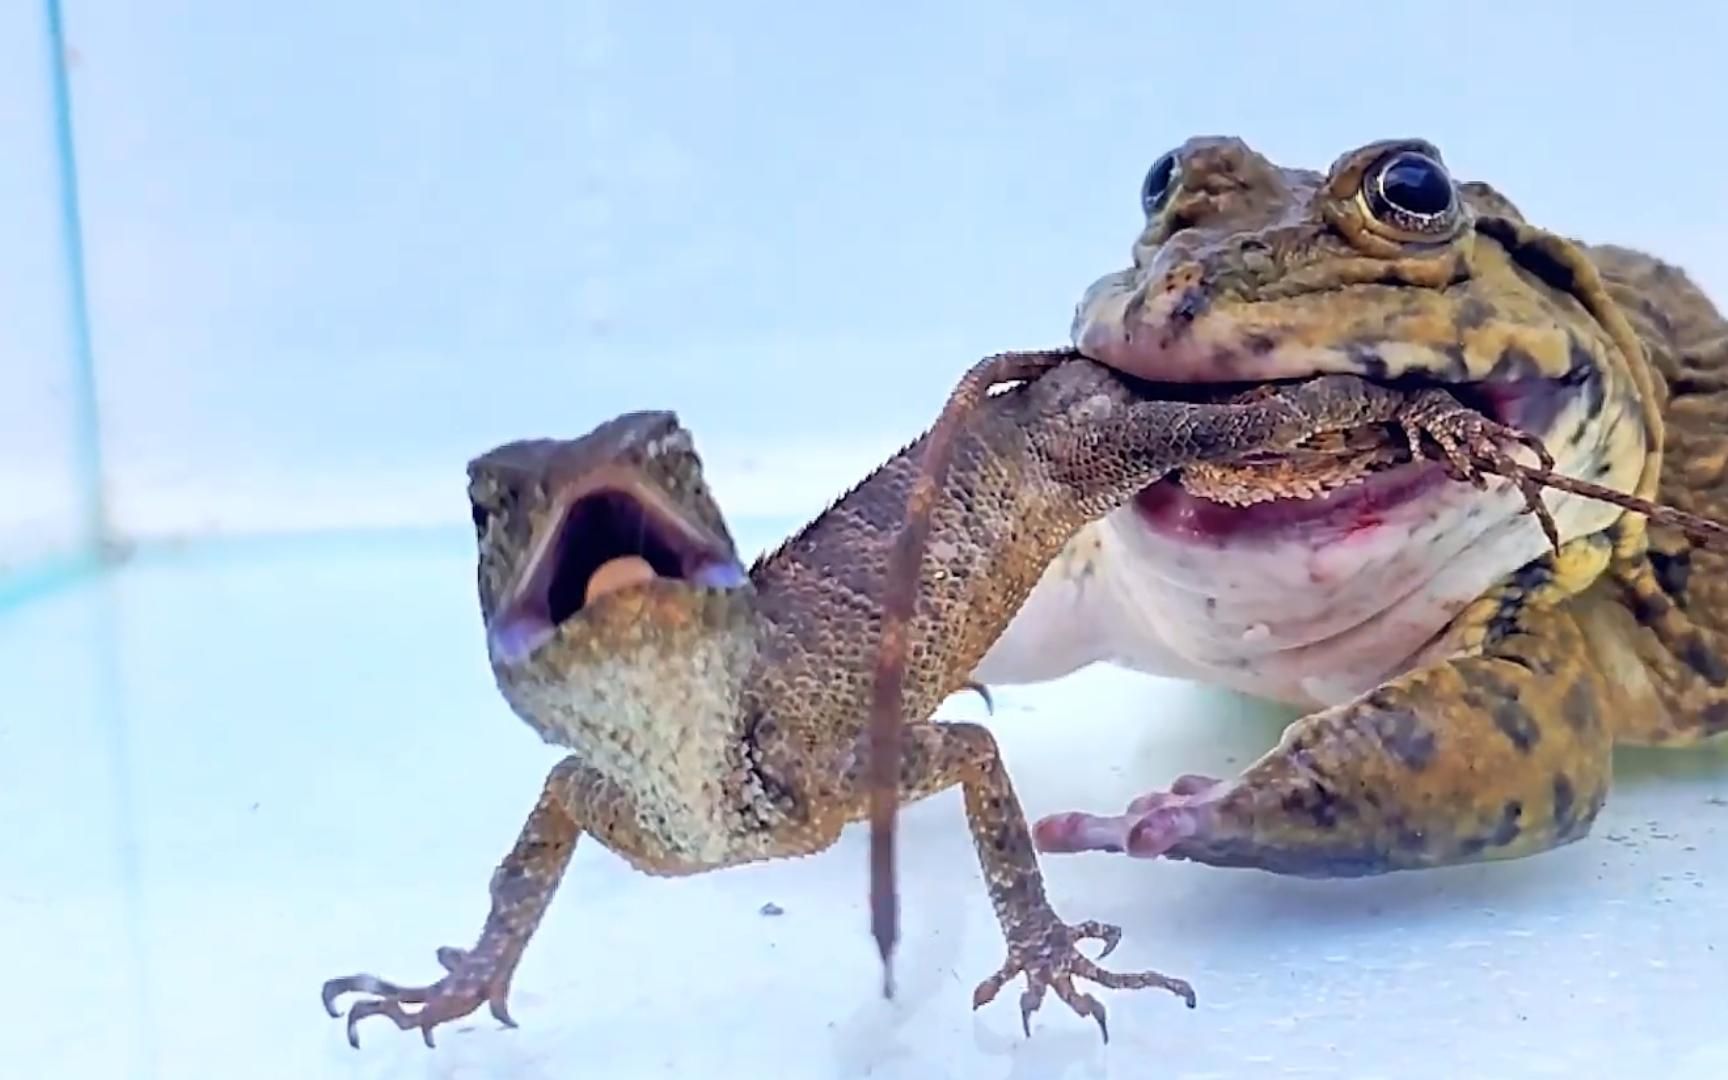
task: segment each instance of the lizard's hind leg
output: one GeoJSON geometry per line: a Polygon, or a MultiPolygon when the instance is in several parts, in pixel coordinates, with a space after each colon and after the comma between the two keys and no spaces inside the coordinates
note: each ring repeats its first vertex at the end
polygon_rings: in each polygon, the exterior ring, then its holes
{"type": "MultiPolygon", "coordinates": [[[[1100,958],[1114,949],[1121,935],[1117,927],[1093,921],[1064,924],[1047,899],[1029,827],[992,735],[981,725],[958,723],[915,723],[905,728],[896,795],[900,801],[914,801],[958,784],[962,786],[968,824],[994,909],[1008,945],[1007,961],[974,990],[974,1008],[990,1002],[1011,979],[1024,974],[1027,985],[1020,998],[1023,1026],[1029,1033],[1030,1017],[1050,990],[1079,1015],[1092,1017],[1108,1040],[1105,1006],[1075,985],[1078,978],[1117,989],[1158,988],[1178,995],[1192,1008],[1196,997],[1187,982],[1151,971],[1125,974],[1104,970],[1075,947],[1089,938],[1103,942],[1100,958]]],[[[867,736],[845,778],[858,817],[866,813],[872,775],[861,764],[869,755],[867,736]]]]}

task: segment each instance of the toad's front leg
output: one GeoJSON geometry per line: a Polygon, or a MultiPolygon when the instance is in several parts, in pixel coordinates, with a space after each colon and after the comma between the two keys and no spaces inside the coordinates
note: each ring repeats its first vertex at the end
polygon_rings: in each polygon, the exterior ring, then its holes
{"type": "Polygon", "coordinates": [[[1351,703],[1307,716],[1293,724],[1276,747],[1231,782],[1185,776],[1169,791],[1141,797],[1123,815],[1057,814],[1039,821],[1035,835],[1044,851],[1109,850],[1310,877],[1340,877],[1525,856],[1579,839],[1587,833],[1607,794],[1611,764],[1610,688],[1569,611],[1517,609],[1511,596],[1482,651],[1404,675],[1351,703]]]}
{"type": "Polygon", "coordinates": [[[630,799],[616,786],[571,756],[552,768],[516,842],[495,871],[490,885],[491,907],[478,941],[470,951],[445,946],[436,955],[447,974],[427,986],[401,986],[364,973],[333,979],[324,984],[322,998],[326,1011],[336,1017],[336,998],[351,991],[368,995],[350,1008],[347,1021],[348,1042],[358,1047],[357,1022],[371,1015],[385,1016],[402,1029],[420,1028],[427,1046],[432,1046],[435,1026],[468,1015],[484,1003],[501,1023],[513,1027],[506,1000],[514,971],[559,885],[581,832],[588,830],[610,846],[636,849],[630,799]]]}
{"type": "MultiPolygon", "coordinates": [[[[1029,1035],[1030,1017],[1050,989],[1079,1015],[1093,1017],[1107,1041],[1106,1008],[1074,984],[1083,978],[1109,988],[1162,988],[1183,998],[1192,1009],[1196,998],[1188,983],[1154,972],[1121,974],[1105,970],[1075,948],[1082,940],[1097,939],[1104,943],[1100,958],[1113,950],[1121,935],[1118,927],[1091,921],[1069,926],[1058,917],[1048,901],[1024,813],[1004,767],[996,743],[987,729],[971,723],[920,724],[905,729],[899,791],[902,800],[912,802],[960,783],[974,845],[1008,949],[1007,962],[974,990],[974,1008],[990,1002],[1007,982],[1023,973],[1028,986],[1021,996],[1022,1025],[1029,1035]]],[[[845,780],[862,817],[868,778],[866,738],[845,780]]]]}

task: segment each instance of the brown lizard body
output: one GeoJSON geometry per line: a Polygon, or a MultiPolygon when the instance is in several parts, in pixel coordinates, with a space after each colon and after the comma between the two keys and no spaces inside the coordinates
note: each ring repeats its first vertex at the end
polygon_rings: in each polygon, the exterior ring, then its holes
{"type": "MultiPolygon", "coordinates": [[[[689,436],[667,412],[621,416],[577,440],[509,443],[470,463],[470,492],[479,540],[479,591],[495,676],[505,699],[543,738],[572,752],[552,770],[516,844],[492,877],[492,907],[475,947],[438,951],[446,976],[428,986],[406,987],[364,974],[330,980],[322,993],[328,1011],[345,991],[369,995],[350,1008],[347,1025],[374,1014],[425,1033],[486,1003],[502,1022],[513,971],[584,832],[647,874],[680,875],[820,851],[871,811],[869,718],[891,550],[903,527],[927,440],[909,446],[745,574],[722,516],[707,492],[689,436]]],[[[1104,1006],[1075,985],[1078,978],[1113,987],[1162,987],[1194,1003],[1187,983],[1156,973],[1105,972],[1074,947],[1088,937],[1114,948],[1119,931],[1100,922],[1063,923],[1046,900],[1030,831],[990,733],[980,725],[923,723],[946,696],[969,685],[969,674],[1069,536],[1159,476],[1185,464],[1298,445],[1313,435],[1395,418],[1404,397],[1352,376],[1324,377],[1240,404],[1143,401],[1130,380],[1092,362],[1055,356],[990,360],[970,386],[1055,368],[984,401],[953,429],[952,466],[928,492],[928,552],[902,637],[904,714],[919,719],[901,732],[896,801],[913,801],[958,784],[992,902],[1007,941],[1008,961],[975,991],[975,1006],[1024,973],[1023,1020],[1049,990],[1105,1028],[1104,1006]]]]}

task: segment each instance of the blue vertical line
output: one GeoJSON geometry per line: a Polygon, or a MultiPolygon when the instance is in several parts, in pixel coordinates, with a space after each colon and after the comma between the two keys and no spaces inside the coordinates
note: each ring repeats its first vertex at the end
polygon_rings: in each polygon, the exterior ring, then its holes
{"type": "Polygon", "coordinates": [[[74,448],[82,491],[83,538],[88,555],[100,558],[111,538],[108,510],[98,387],[90,326],[85,265],[85,253],[73,119],[73,105],[67,65],[67,46],[61,0],[45,0],[55,141],[59,168],[63,249],[66,262],[68,303],[72,348],[74,448]]]}

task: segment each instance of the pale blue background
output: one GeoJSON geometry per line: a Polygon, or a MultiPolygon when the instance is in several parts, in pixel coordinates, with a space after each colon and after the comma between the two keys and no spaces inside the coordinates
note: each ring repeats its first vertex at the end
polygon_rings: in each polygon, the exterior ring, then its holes
{"type": "MultiPolygon", "coordinates": [[[[1188,133],[1237,132],[1280,159],[1323,167],[1342,149],[1375,137],[1418,133],[1438,141],[1460,175],[1492,178],[1540,222],[1587,236],[1649,246],[1690,268],[1718,294],[1728,290],[1727,11],[1721,5],[1572,3],[1260,4],[1226,17],[1161,3],[625,3],[618,0],[523,0],[509,5],[165,0],[63,0],[104,474],[111,526],[125,538],[459,521],[462,461],[496,440],[529,433],[575,433],[621,408],[671,406],[686,414],[739,507],[800,512],[923,424],[954,375],[987,350],[1061,342],[1083,285],[1126,257],[1143,169],[1188,133]],[[755,491],[751,469],[776,476],[771,495],[755,491]]],[[[4,458],[51,497],[8,500],[0,515],[1,553],[15,557],[74,534],[78,500],[68,497],[76,380],[41,4],[19,0],[0,13],[0,208],[4,458]]]]}
{"type": "MultiPolygon", "coordinates": [[[[1144,2],[748,3],[63,0],[64,49],[45,0],[9,0],[0,24],[0,605],[0,749],[0,1016],[0,1077],[443,1076],[1067,1076],[1728,1074],[1719,1003],[1728,999],[1728,758],[1636,756],[1591,839],[1544,859],[1364,882],[1311,883],[1103,857],[1047,861],[1052,899],[1066,915],[1122,922],[1121,962],[1193,977],[1202,1009],[1114,994],[1111,1048],[1051,1004],[1023,1040],[1012,998],[973,1017],[965,997],[1002,951],[952,792],[907,812],[902,1005],[881,1008],[865,926],[862,836],[823,857],[676,882],[646,880],[586,845],[517,978],[517,1033],[483,1019],[451,1029],[438,1053],[377,1027],[356,1055],[315,1005],[318,981],[353,969],[429,978],[435,945],[468,943],[484,910],[485,883],[554,757],[496,699],[479,639],[461,466],[507,437],[577,433],[623,408],[676,407],[693,427],[746,547],[767,546],[928,422],[953,378],[986,351],[1061,343],[1079,291],[1128,255],[1143,170],[1190,133],[1237,133],[1279,159],[1317,167],[1370,138],[1419,134],[1439,143],[1458,174],[1492,180],[1541,224],[1660,251],[1728,300],[1728,7],[1693,3],[1164,4],[1144,2]],[[111,573],[89,574],[97,551],[139,556],[111,573]]],[[[1030,813],[1112,808],[1184,771],[1230,771],[1271,743],[1279,720],[1195,687],[1094,670],[1052,686],[999,691],[995,727],[1030,813]]]]}

